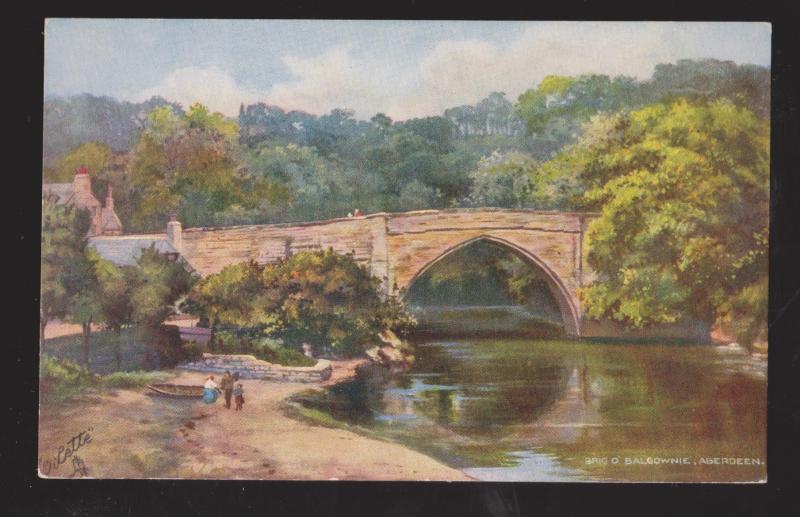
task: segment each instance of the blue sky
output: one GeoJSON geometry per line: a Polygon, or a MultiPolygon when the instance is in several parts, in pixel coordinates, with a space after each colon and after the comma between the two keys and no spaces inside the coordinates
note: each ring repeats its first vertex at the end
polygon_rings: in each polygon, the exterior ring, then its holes
{"type": "Polygon", "coordinates": [[[308,21],[48,19],[45,32],[45,95],[67,96],[86,92],[139,102],[157,94],[185,105],[198,101],[229,115],[235,115],[240,103],[263,102],[319,114],[338,107],[354,109],[361,119],[381,111],[396,119],[439,114],[447,107],[477,101],[491,91],[505,91],[512,100],[550,74],[604,73],[629,75],[643,79],[649,77],[655,64],[685,58],[713,58],[770,66],[770,25],[763,23],[675,23],[396,21],[308,21]]]}

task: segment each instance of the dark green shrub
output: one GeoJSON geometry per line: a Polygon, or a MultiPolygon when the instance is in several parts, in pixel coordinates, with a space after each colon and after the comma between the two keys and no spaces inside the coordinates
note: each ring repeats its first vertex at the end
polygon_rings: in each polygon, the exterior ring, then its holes
{"type": "Polygon", "coordinates": [[[65,359],[58,359],[42,353],[40,360],[40,401],[44,403],[63,401],[82,392],[97,383],[97,378],[84,367],[72,361],[65,359]]]}
{"type": "Polygon", "coordinates": [[[218,330],[214,332],[213,342],[212,340],[211,348],[214,353],[225,354],[236,354],[249,353],[246,342],[240,334],[240,333],[233,330],[218,330]]]}
{"type": "Polygon", "coordinates": [[[316,360],[308,357],[298,350],[285,345],[283,340],[264,337],[255,340],[250,343],[250,349],[252,354],[258,358],[272,363],[287,366],[312,366],[316,364],[316,360]]]}
{"type": "MultiPolygon", "coordinates": [[[[383,299],[380,292],[380,280],[370,274],[369,270],[349,255],[342,255],[329,250],[300,252],[281,262],[264,266],[251,261],[226,267],[221,271],[198,282],[189,297],[189,304],[200,317],[208,320],[218,329],[237,328],[237,339],[230,335],[223,335],[215,341],[214,351],[242,353],[247,344],[242,342],[243,333],[259,330],[260,334],[283,339],[286,347],[299,349],[303,343],[308,343],[317,355],[355,356],[380,343],[379,332],[392,329],[401,335],[415,323],[397,298],[383,299]]],[[[255,338],[251,333],[246,340],[255,338]]]]}
{"type": "Polygon", "coordinates": [[[171,368],[180,363],[190,361],[199,357],[202,353],[202,347],[194,343],[181,340],[179,327],[171,325],[163,325],[153,328],[147,327],[141,328],[141,335],[140,339],[144,339],[155,351],[158,359],[158,368],[171,368]]]}

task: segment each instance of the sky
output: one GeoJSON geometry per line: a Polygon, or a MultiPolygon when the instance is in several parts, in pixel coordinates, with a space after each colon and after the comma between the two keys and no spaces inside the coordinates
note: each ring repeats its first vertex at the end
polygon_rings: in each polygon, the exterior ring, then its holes
{"type": "Polygon", "coordinates": [[[655,65],[683,59],[714,58],[742,63],[770,66],[771,29],[769,23],[727,22],[530,22],[443,21],[164,20],[58,19],[46,20],[44,96],[68,96],[87,93],[140,103],[156,94],[187,107],[197,101],[229,116],[237,115],[240,104],[265,103],[321,115],[335,108],[351,109],[363,120],[381,111],[396,120],[441,114],[448,107],[475,103],[492,91],[504,91],[511,101],[550,74],[574,75],[592,73],[649,78],[655,65]]]}

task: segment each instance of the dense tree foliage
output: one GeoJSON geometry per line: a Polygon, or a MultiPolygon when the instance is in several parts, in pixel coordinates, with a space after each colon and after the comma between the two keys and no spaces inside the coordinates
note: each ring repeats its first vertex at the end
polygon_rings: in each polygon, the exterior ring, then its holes
{"type": "MultiPolygon", "coordinates": [[[[589,261],[600,277],[584,294],[590,316],[609,317],[635,325],[675,322],[689,315],[709,323],[737,309],[736,299],[752,307],[759,306],[757,292],[766,297],[769,166],[769,122],[727,100],[698,105],[680,99],[672,103],[649,106],[633,113],[593,119],[586,131],[587,138],[568,153],[578,164],[588,189],[584,197],[585,206],[600,210],[600,217],[590,224],[588,233],[589,261]]],[[[749,315],[756,326],[765,324],[766,314],[761,310],[749,315]]],[[[749,336],[759,332],[747,326],[749,336]]]]}
{"type": "Polygon", "coordinates": [[[40,342],[44,341],[44,331],[48,322],[54,319],[61,319],[67,316],[76,296],[80,294],[81,286],[80,278],[85,271],[85,251],[90,223],[90,217],[88,211],[78,209],[72,205],[58,204],[56,198],[48,196],[43,199],[42,206],[41,260],[40,307],[40,342]]]}
{"type": "Polygon", "coordinates": [[[443,307],[448,306],[464,307],[469,306],[495,306],[524,305],[533,315],[560,322],[560,312],[540,271],[508,249],[488,241],[478,240],[450,253],[437,262],[415,280],[408,290],[404,300],[409,306],[423,308],[429,306],[443,307]]]}
{"type": "Polygon", "coordinates": [[[196,104],[185,111],[157,97],[139,106],[91,96],[46,101],[45,143],[66,138],[75,143],[48,159],[47,181],[67,181],[78,165],[90,166],[95,194],[102,199],[109,183],[114,187],[116,209],[126,229],[137,231],[161,230],[170,212],[176,212],[186,226],[281,222],[343,216],[359,207],[362,212],[393,211],[489,204],[504,207],[565,208],[581,205],[583,184],[555,169],[568,166],[552,158],[584,135],[583,123],[596,114],[610,115],[681,97],[697,103],[724,98],[763,117],[769,109],[769,69],[714,60],[684,61],[658,65],[649,81],[594,75],[573,77],[551,76],[513,102],[502,92],[493,92],[474,104],[445,109],[443,115],[395,122],[381,112],[368,121],[356,120],[351,110],[337,109],[319,116],[260,103],[242,107],[235,122],[196,104]],[[83,131],[59,118],[80,109],[85,128],[106,127],[102,137],[83,131]]]}
{"type": "Polygon", "coordinates": [[[119,101],[109,97],[98,97],[88,94],[83,94],[66,99],[57,97],[46,99],[44,103],[44,135],[43,159],[45,165],[52,167],[66,154],[80,145],[92,141],[104,144],[114,151],[128,151],[136,141],[139,132],[144,126],[148,113],[156,107],[169,105],[179,112],[181,107],[156,96],[142,103],[134,103],[119,101]]]}
{"type": "Polygon", "coordinates": [[[162,226],[171,213],[176,213],[185,224],[195,226],[210,223],[208,216],[243,200],[235,155],[236,124],[227,120],[220,114],[210,114],[205,107],[195,103],[184,116],[167,106],[154,109],[148,116],[145,126],[131,154],[129,167],[131,172],[137,209],[134,213],[131,226],[142,229],[162,226]]]}
{"type": "Polygon", "coordinates": [[[638,82],[631,78],[622,76],[611,78],[607,76],[593,74],[576,77],[548,76],[534,89],[530,89],[520,96],[516,109],[531,134],[542,133],[555,121],[566,119],[581,122],[598,112],[612,112],[670,100],[681,97],[694,101],[708,101],[726,97],[738,106],[747,108],[762,117],[768,116],[770,103],[770,74],[767,68],[750,65],[738,65],[732,62],[706,59],[697,61],[691,60],[680,60],[673,64],[658,64],[650,81],[638,82]]]}
{"type": "Polygon", "coordinates": [[[63,157],[58,163],[55,169],[46,170],[45,181],[58,183],[65,182],[71,182],[76,171],[82,166],[87,166],[91,175],[96,176],[98,172],[105,170],[111,164],[112,154],[112,150],[108,145],[94,141],[89,141],[78,146],[63,157]]]}
{"type": "Polygon", "coordinates": [[[281,338],[296,348],[306,341],[316,351],[347,355],[358,353],[380,342],[377,334],[385,330],[402,331],[414,323],[394,298],[383,300],[379,293],[380,282],[349,256],[336,254],[331,250],[315,252],[301,252],[280,263],[264,266],[251,262],[228,266],[218,273],[205,278],[196,285],[189,297],[189,305],[214,327],[226,327],[258,329],[263,335],[281,338]]]}
{"type": "MultiPolygon", "coordinates": [[[[121,329],[126,326],[138,325],[149,329],[157,328],[167,317],[176,313],[178,309],[177,304],[190,290],[195,280],[182,263],[159,253],[152,247],[143,249],[134,266],[117,266],[103,259],[94,261],[94,270],[99,286],[99,291],[96,297],[103,324],[118,334],[116,356],[118,368],[121,362],[121,329]]],[[[131,332],[131,337],[135,338],[135,332],[131,332]]]]}

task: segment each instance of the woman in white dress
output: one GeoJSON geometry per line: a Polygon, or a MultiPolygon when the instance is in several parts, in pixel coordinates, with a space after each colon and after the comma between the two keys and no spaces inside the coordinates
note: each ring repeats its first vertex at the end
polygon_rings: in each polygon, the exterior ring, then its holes
{"type": "Polygon", "coordinates": [[[214,375],[209,375],[204,385],[203,396],[203,401],[208,404],[216,402],[218,394],[218,386],[214,379],[214,375]]]}

